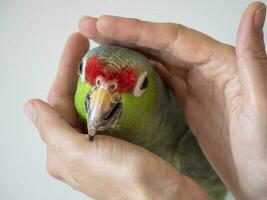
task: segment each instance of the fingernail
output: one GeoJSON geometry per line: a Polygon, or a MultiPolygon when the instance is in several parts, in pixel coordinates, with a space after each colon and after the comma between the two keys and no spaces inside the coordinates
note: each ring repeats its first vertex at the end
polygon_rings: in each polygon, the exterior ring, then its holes
{"type": "Polygon", "coordinates": [[[32,103],[28,102],[27,102],[24,107],[24,111],[27,117],[34,123],[35,123],[35,120],[37,115],[37,111],[35,107],[32,103]]]}
{"type": "Polygon", "coordinates": [[[261,32],[263,28],[265,20],[266,11],[266,7],[267,6],[263,5],[259,7],[255,13],[254,18],[254,24],[256,31],[261,32]]]}

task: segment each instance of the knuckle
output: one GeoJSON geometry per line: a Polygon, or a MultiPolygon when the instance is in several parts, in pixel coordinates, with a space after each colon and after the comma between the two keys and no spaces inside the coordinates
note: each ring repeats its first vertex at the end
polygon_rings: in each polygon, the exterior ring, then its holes
{"type": "Polygon", "coordinates": [[[181,24],[173,23],[168,23],[168,25],[170,29],[170,30],[175,36],[179,36],[177,35],[180,34],[187,30],[188,28],[185,26],[181,24]]]}
{"type": "Polygon", "coordinates": [[[162,45],[162,49],[166,49],[168,51],[172,52],[177,44],[179,44],[180,40],[183,36],[187,29],[184,25],[180,24],[172,23],[167,23],[166,26],[166,32],[169,34],[170,42],[166,43],[163,47],[162,45]]]}
{"type": "Polygon", "coordinates": [[[131,18],[132,22],[138,25],[141,25],[139,24],[143,22],[139,19],[137,18],[136,18],[131,18]]]}
{"type": "Polygon", "coordinates": [[[47,95],[47,100],[49,104],[53,102],[56,95],[57,95],[54,89],[52,88],[51,88],[47,95]]]}
{"type": "Polygon", "coordinates": [[[35,122],[35,124],[38,130],[41,140],[47,144],[47,143],[49,140],[48,136],[49,138],[49,136],[45,121],[44,119],[43,119],[39,116],[37,116],[35,122]]]}
{"type": "Polygon", "coordinates": [[[266,61],[267,59],[266,51],[264,47],[260,47],[262,48],[254,48],[246,49],[242,50],[242,53],[240,53],[239,58],[240,61],[245,60],[243,61],[250,60],[255,60],[266,61]]]}
{"type": "Polygon", "coordinates": [[[39,130],[40,134],[40,137],[43,142],[47,144],[49,143],[48,134],[44,132],[46,131],[39,130]]]}
{"type": "Polygon", "coordinates": [[[138,34],[135,35],[135,34],[132,36],[131,41],[134,43],[138,44],[140,41],[143,35],[144,29],[142,21],[138,19],[134,18],[133,17],[132,21],[138,29],[138,34]]]}
{"type": "Polygon", "coordinates": [[[63,97],[58,94],[58,89],[57,89],[53,87],[52,87],[48,93],[47,97],[47,101],[49,104],[50,105],[53,107],[57,106],[57,105],[61,100],[62,98],[63,97]]]}
{"type": "Polygon", "coordinates": [[[55,165],[50,162],[52,161],[48,161],[47,164],[47,173],[51,176],[57,179],[59,179],[59,175],[56,168],[55,169],[55,165]]]}

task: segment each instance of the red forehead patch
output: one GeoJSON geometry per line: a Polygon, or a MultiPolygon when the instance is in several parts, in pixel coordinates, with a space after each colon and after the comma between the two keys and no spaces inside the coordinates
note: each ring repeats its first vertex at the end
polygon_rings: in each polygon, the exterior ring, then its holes
{"type": "Polygon", "coordinates": [[[87,61],[85,72],[85,78],[91,85],[95,85],[95,81],[98,76],[101,76],[107,81],[117,80],[118,86],[117,91],[121,92],[128,92],[132,91],[136,83],[137,79],[137,72],[135,68],[131,67],[125,68],[121,68],[121,70],[116,70],[108,66],[108,64],[98,59],[96,55],[87,61]]]}

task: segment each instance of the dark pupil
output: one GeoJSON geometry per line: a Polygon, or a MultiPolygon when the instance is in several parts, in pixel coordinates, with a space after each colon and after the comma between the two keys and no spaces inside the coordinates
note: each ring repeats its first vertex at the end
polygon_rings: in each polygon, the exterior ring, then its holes
{"type": "Polygon", "coordinates": [[[81,61],[79,65],[78,73],[81,75],[83,70],[83,62],[81,61]]]}
{"type": "Polygon", "coordinates": [[[140,88],[140,90],[142,90],[146,89],[148,85],[148,81],[147,77],[146,77],[143,82],[140,88]]]}

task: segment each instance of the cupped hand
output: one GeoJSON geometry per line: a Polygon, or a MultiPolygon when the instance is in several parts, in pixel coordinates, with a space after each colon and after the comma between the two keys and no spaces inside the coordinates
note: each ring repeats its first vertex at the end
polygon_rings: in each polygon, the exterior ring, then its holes
{"type": "Polygon", "coordinates": [[[88,40],[79,33],[75,33],[69,39],[63,52],[58,72],[48,96],[48,104],[40,100],[30,100],[25,106],[25,112],[29,118],[33,121],[39,131],[40,135],[47,147],[47,168],[50,175],[66,183],[76,190],[82,192],[91,197],[98,200],[105,199],[199,199],[209,199],[206,193],[190,179],[178,173],[176,169],[168,163],[143,148],[109,136],[96,136],[93,142],[88,141],[88,135],[82,134],[78,116],[73,103],[77,80],[77,66],[83,56],[88,49],[88,40]]]}
{"type": "Polygon", "coordinates": [[[237,199],[265,199],[267,195],[267,58],[264,45],[263,28],[265,18],[266,8],[264,4],[259,2],[254,2],[246,9],[241,20],[237,36],[236,47],[221,43],[201,33],[181,25],[168,23],[153,23],[132,19],[109,16],[102,16],[98,18],[85,17],[81,19],[79,26],[83,35],[100,43],[114,43],[134,48],[142,51],[155,61],[159,71],[173,89],[179,101],[183,104],[187,120],[201,147],[218,174],[233,193],[237,199]]]}

